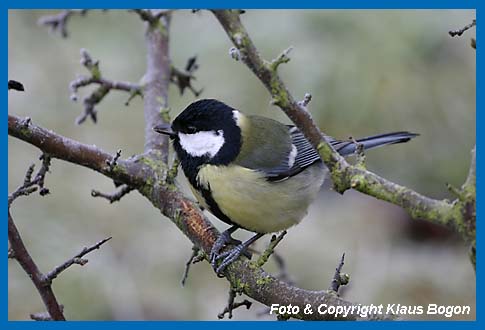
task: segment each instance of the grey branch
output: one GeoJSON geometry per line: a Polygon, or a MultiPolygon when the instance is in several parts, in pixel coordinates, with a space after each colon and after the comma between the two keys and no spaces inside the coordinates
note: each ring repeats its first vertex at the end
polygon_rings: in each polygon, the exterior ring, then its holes
{"type": "Polygon", "coordinates": [[[303,100],[298,103],[301,107],[306,108],[311,101],[312,97],[313,96],[309,93],[305,93],[303,100]]]}
{"type": "Polygon", "coordinates": [[[282,240],[287,233],[287,231],[283,231],[278,235],[273,235],[271,239],[270,243],[266,250],[262,253],[256,262],[257,267],[262,267],[268,260],[271,255],[273,254],[276,247],[282,240]]]}
{"type": "Polygon", "coordinates": [[[90,72],[90,76],[80,76],[71,82],[69,86],[71,93],[71,101],[77,101],[78,99],[77,93],[80,88],[91,85],[97,85],[98,87],[92,92],[83,98],[83,102],[84,112],[75,120],[78,125],[83,123],[89,117],[95,124],[97,121],[97,112],[96,105],[100,103],[111,90],[117,90],[127,92],[129,93],[129,97],[125,105],[129,105],[129,101],[137,95],[143,97],[143,86],[129,82],[121,81],[114,81],[103,77],[99,65],[99,61],[93,59],[86,49],[81,49],[81,64],[90,72]]]}
{"type": "Polygon", "coordinates": [[[113,203],[119,201],[123,197],[134,189],[131,186],[124,184],[120,186],[120,188],[113,193],[109,194],[103,193],[99,191],[93,189],[91,192],[91,196],[94,197],[99,197],[107,199],[110,203],[113,203]]]}
{"type": "Polygon", "coordinates": [[[346,285],[349,283],[350,277],[349,275],[341,272],[344,265],[345,253],[343,253],[340,261],[336,269],[330,285],[329,290],[331,290],[337,293],[341,285],[346,285]]]}
{"type": "MultiPolygon", "coordinates": [[[[171,71],[171,67],[169,51],[169,29],[171,16],[170,11],[161,15],[160,19],[150,20],[146,23],[145,41],[147,52],[147,65],[144,80],[146,82],[144,96],[145,137],[145,153],[150,153],[152,158],[160,160],[166,164],[168,161],[168,152],[169,144],[168,137],[157,133],[153,129],[153,127],[169,123],[170,119],[167,112],[161,115],[162,110],[168,109],[168,88],[170,83],[171,71]]],[[[152,16],[153,12],[148,11],[152,16]]]]}
{"type": "Polygon", "coordinates": [[[58,32],[64,38],[68,38],[67,24],[69,20],[73,15],[77,15],[84,16],[88,10],[81,10],[72,9],[68,10],[64,10],[57,14],[49,16],[44,16],[39,19],[38,22],[39,25],[48,26],[51,32],[58,32]]]}
{"type": "Polygon", "coordinates": [[[98,242],[93,245],[88,247],[84,247],[80,252],[71,258],[67,260],[60,265],[56,267],[48,273],[45,277],[45,281],[50,284],[57,276],[71,266],[75,264],[80,264],[78,265],[84,266],[88,261],[87,259],[83,259],[84,256],[95,250],[100,248],[103,244],[113,238],[109,237],[98,242]]]}
{"type": "Polygon", "coordinates": [[[192,253],[185,265],[184,272],[181,281],[181,286],[184,287],[189,274],[190,269],[191,265],[199,262],[203,261],[205,257],[205,253],[198,248],[195,244],[192,248],[192,253]]]}
{"type": "MultiPolygon", "coordinates": [[[[269,67],[272,71],[276,71],[280,65],[284,63],[288,63],[290,60],[289,54],[293,49],[293,47],[291,46],[285,50],[275,59],[271,61],[269,67]]],[[[242,45],[242,42],[239,42],[240,45],[242,45]]]]}
{"type": "Polygon", "coordinates": [[[138,14],[140,18],[144,21],[148,22],[150,24],[157,24],[157,23],[163,16],[167,16],[171,14],[174,10],[168,9],[151,10],[149,9],[133,9],[132,11],[137,14],[138,14]]]}
{"type": "Polygon", "coordinates": [[[116,165],[117,165],[117,161],[120,159],[122,150],[120,148],[116,153],[112,160],[107,161],[107,163],[109,171],[113,171],[116,165]]]}
{"type": "Polygon", "coordinates": [[[252,305],[252,302],[249,301],[245,299],[243,301],[239,302],[235,302],[236,292],[235,290],[229,288],[229,292],[227,305],[224,309],[218,316],[219,319],[223,319],[225,316],[225,314],[228,314],[228,319],[232,319],[233,314],[232,311],[242,306],[245,306],[248,311],[252,305]]]}
{"type": "MultiPolygon", "coordinates": [[[[49,169],[51,159],[49,155],[45,153],[41,155],[40,160],[42,160],[42,164],[40,169],[32,180],[32,176],[35,168],[35,164],[30,165],[25,175],[23,184],[16,189],[13,193],[9,194],[8,199],[8,206],[10,207],[14,200],[21,196],[26,196],[36,191],[40,188],[39,192],[41,196],[48,195],[49,191],[44,185],[45,176],[49,169]]],[[[23,123],[21,127],[25,127],[25,123],[23,123]]]]}
{"type": "Polygon", "coordinates": [[[465,32],[475,26],[476,26],[476,19],[474,19],[471,23],[467,25],[462,28],[457,30],[453,30],[449,31],[449,34],[451,37],[460,36],[465,32]]]}
{"type": "Polygon", "coordinates": [[[198,90],[193,87],[192,83],[195,79],[194,72],[198,69],[198,65],[196,61],[196,56],[189,58],[185,67],[185,70],[183,71],[171,65],[171,74],[170,81],[178,87],[181,95],[183,95],[185,89],[189,89],[193,93],[196,98],[202,93],[203,89],[198,90]]]}

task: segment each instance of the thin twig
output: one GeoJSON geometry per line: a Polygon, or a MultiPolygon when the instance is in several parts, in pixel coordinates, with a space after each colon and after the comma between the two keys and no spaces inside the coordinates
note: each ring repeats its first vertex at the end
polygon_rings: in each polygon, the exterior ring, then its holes
{"type": "Polygon", "coordinates": [[[170,81],[178,87],[180,92],[180,95],[183,95],[184,92],[187,88],[197,97],[202,93],[203,89],[197,90],[192,86],[192,82],[195,78],[192,74],[180,71],[180,70],[174,67],[172,67],[171,72],[171,79],[170,81]]]}
{"type": "Polygon", "coordinates": [[[173,9],[161,9],[157,10],[143,9],[133,9],[131,11],[139,15],[139,16],[142,20],[147,22],[151,24],[155,24],[164,16],[170,15],[173,11],[173,9]]]}
{"type": "Polygon", "coordinates": [[[44,153],[38,158],[43,161],[40,169],[35,178],[34,181],[40,188],[39,195],[44,196],[50,193],[48,189],[44,187],[45,176],[49,170],[51,163],[51,158],[48,154],[44,153]]]}
{"type": "Polygon", "coordinates": [[[158,9],[156,10],[152,10],[152,14],[154,19],[157,20],[163,17],[164,16],[170,15],[175,9],[158,9]]]}
{"type": "Polygon", "coordinates": [[[447,183],[445,184],[449,192],[451,193],[460,200],[462,201],[466,198],[465,197],[461,189],[458,188],[449,183],[447,183]]]}
{"type": "Polygon", "coordinates": [[[298,102],[298,105],[306,109],[308,105],[311,101],[312,99],[312,95],[309,93],[305,93],[303,100],[298,102]]]}
{"type": "Polygon", "coordinates": [[[124,105],[128,105],[131,99],[138,95],[143,97],[143,86],[129,82],[121,81],[114,81],[103,77],[99,67],[99,61],[93,59],[86,49],[81,49],[81,64],[90,72],[90,76],[79,76],[71,82],[69,86],[71,93],[71,100],[75,102],[78,100],[78,90],[82,87],[90,85],[97,85],[97,88],[92,92],[83,98],[83,102],[84,112],[76,119],[76,123],[79,125],[85,122],[88,117],[95,123],[97,122],[97,112],[96,105],[100,103],[108,94],[112,90],[117,90],[127,92],[130,94],[128,99],[124,105]]]}
{"type": "Polygon", "coordinates": [[[222,312],[218,314],[218,318],[222,320],[225,316],[225,314],[228,314],[228,318],[231,320],[233,316],[232,311],[242,306],[245,306],[248,311],[253,303],[245,299],[243,301],[235,303],[234,301],[236,296],[236,291],[232,289],[229,290],[229,295],[227,305],[222,312]]]}
{"type": "MultiPolygon", "coordinates": [[[[51,159],[49,155],[44,152],[40,157],[42,164],[40,169],[33,179],[32,178],[33,173],[35,168],[35,164],[30,165],[25,175],[24,179],[23,184],[16,189],[13,193],[9,194],[8,199],[8,206],[10,206],[14,200],[21,196],[26,196],[36,191],[40,188],[39,192],[41,196],[47,195],[50,191],[44,187],[45,176],[49,169],[51,159]]],[[[20,125],[24,126],[24,122],[20,125]]]]}
{"type": "Polygon", "coordinates": [[[115,81],[103,78],[97,78],[84,76],[80,76],[73,80],[70,85],[71,95],[71,100],[76,101],[78,100],[77,92],[79,88],[87,86],[93,84],[101,85],[108,89],[113,90],[125,91],[130,93],[130,99],[124,104],[129,106],[129,101],[136,96],[143,96],[142,89],[141,85],[123,81],[115,81]]]}
{"type": "Polygon", "coordinates": [[[272,60],[269,67],[271,71],[276,72],[276,71],[281,64],[288,63],[290,60],[289,54],[293,49],[293,47],[291,46],[285,50],[276,58],[272,60]]]}
{"type": "Polygon", "coordinates": [[[120,159],[122,150],[120,149],[118,149],[115,155],[112,160],[107,161],[108,169],[110,172],[114,171],[116,164],[117,166],[117,161],[120,159]]]}
{"type": "Polygon", "coordinates": [[[460,29],[456,30],[452,30],[448,32],[451,37],[460,36],[466,31],[472,28],[472,27],[476,26],[476,19],[474,19],[471,23],[467,25],[460,29]]]}
{"type": "Polygon", "coordinates": [[[48,26],[51,32],[58,32],[64,38],[68,38],[67,24],[69,20],[73,15],[77,15],[84,16],[88,10],[83,10],[72,9],[68,10],[64,10],[57,14],[48,16],[43,16],[38,20],[38,24],[41,25],[48,26]]]}
{"type": "Polygon", "coordinates": [[[192,248],[192,253],[185,265],[184,272],[181,281],[181,286],[184,287],[189,274],[190,269],[191,265],[203,261],[205,257],[205,253],[198,248],[195,244],[192,248]]]}
{"type": "Polygon", "coordinates": [[[278,235],[273,235],[271,239],[270,243],[267,248],[260,256],[256,262],[257,267],[261,267],[268,261],[269,257],[273,254],[276,247],[282,240],[287,233],[286,229],[278,235]]]}
{"type": "Polygon", "coordinates": [[[118,201],[127,194],[133,190],[134,190],[134,188],[128,185],[124,184],[120,186],[120,188],[113,193],[109,194],[100,192],[101,191],[95,190],[93,189],[91,192],[91,196],[94,197],[99,197],[107,199],[110,203],[113,203],[118,201]]]}
{"type": "Polygon", "coordinates": [[[202,93],[203,89],[197,90],[192,86],[192,81],[196,79],[193,74],[199,67],[196,61],[196,56],[189,58],[185,67],[185,71],[182,71],[171,65],[171,74],[170,81],[178,87],[181,96],[187,88],[193,93],[196,98],[202,93]]]}
{"type": "Polygon", "coordinates": [[[89,247],[85,247],[77,254],[71,258],[67,260],[60,265],[56,267],[52,270],[45,276],[45,281],[50,284],[58,275],[68,268],[74,264],[78,264],[82,266],[86,264],[88,261],[87,259],[83,259],[84,256],[95,250],[100,248],[103,244],[112,239],[112,237],[108,237],[100,241],[89,247]]]}
{"type": "Polygon", "coordinates": [[[137,14],[138,14],[141,19],[148,22],[152,22],[154,20],[153,16],[150,11],[151,10],[137,9],[133,9],[132,11],[137,14]]]}
{"type": "Polygon", "coordinates": [[[343,254],[339,263],[339,264],[336,269],[330,285],[329,290],[331,290],[337,293],[341,285],[346,285],[349,283],[350,277],[348,274],[342,274],[341,272],[344,265],[345,252],[343,254]]]}

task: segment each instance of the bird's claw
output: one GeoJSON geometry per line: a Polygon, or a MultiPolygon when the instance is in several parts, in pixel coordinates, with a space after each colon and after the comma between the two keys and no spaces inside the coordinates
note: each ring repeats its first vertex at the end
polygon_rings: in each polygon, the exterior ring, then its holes
{"type": "Polygon", "coordinates": [[[249,251],[246,250],[247,246],[239,240],[232,238],[230,232],[224,231],[219,237],[214,244],[211,250],[210,256],[210,262],[212,267],[216,273],[219,277],[223,277],[222,272],[226,267],[237,259],[241,254],[251,259],[252,255],[249,251]],[[221,253],[221,250],[228,244],[237,245],[232,249],[221,253]],[[222,259],[222,262],[218,267],[217,262],[222,259]]]}
{"type": "Polygon", "coordinates": [[[251,259],[252,255],[248,250],[247,252],[247,246],[243,242],[232,249],[224,252],[216,256],[215,261],[213,267],[218,277],[223,277],[222,273],[225,268],[236,260],[242,255],[246,256],[247,258],[251,259]],[[218,267],[217,266],[216,261],[223,260],[218,267]]]}
{"type": "Polygon", "coordinates": [[[213,268],[215,269],[216,267],[217,256],[219,255],[221,250],[228,244],[236,242],[236,244],[241,244],[241,242],[237,240],[233,239],[228,231],[224,231],[219,237],[213,245],[213,246],[210,253],[210,261],[213,268]]]}

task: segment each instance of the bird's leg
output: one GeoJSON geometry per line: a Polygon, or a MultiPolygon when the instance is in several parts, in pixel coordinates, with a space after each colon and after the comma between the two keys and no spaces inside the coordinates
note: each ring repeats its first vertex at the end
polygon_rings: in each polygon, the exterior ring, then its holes
{"type": "Polygon", "coordinates": [[[231,234],[235,232],[240,227],[236,226],[232,226],[232,227],[221,233],[221,234],[215,242],[211,250],[210,257],[210,261],[213,268],[215,269],[216,265],[217,255],[218,257],[219,253],[224,246],[230,243],[238,245],[242,242],[237,240],[236,240],[231,237],[231,234]]]}
{"type": "MultiPolygon", "coordinates": [[[[264,235],[263,233],[258,233],[243,243],[240,244],[230,250],[217,255],[214,259],[212,265],[217,275],[220,276],[221,272],[229,265],[237,259],[242,255],[247,256],[247,248],[253,243],[264,235]],[[216,269],[216,261],[223,259],[220,265],[216,269]]],[[[247,257],[251,259],[251,256],[247,257]]]]}

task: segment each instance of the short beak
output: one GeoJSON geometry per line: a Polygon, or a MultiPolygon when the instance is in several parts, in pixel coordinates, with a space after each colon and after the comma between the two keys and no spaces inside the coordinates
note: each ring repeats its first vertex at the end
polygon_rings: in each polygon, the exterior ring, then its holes
{"type": "Polygon", "coordinates": [[[164,125],[158,125],[154,127],[153,126],[153,130],[158,133],[161,134],[167,135],[171,138],[175,138],[177,135],[171,128],[170,126],[164,125]]]}

